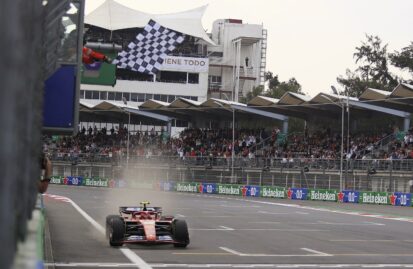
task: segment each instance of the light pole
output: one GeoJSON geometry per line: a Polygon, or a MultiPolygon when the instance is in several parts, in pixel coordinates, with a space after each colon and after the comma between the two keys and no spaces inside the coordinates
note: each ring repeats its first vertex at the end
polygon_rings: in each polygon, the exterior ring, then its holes
{"type": "Polygon", "coordinates": [[[343,160],[344,142],[344,105],[342,102],[338,103],[333,101],[330,97],[323,94],[322,93],[323,98],[324,98],[333,104],[334,104],[340,107],[342,111],[341,120],[341,143],[340,162],[340,181],[339,186],[341,192],[343,189],[343,160]]]}
{"type": "MultiPolygon", "coordinates": [[[[232,137],[231,156],[231,182],[229,183],[233,183],[234,179],[234,171],[235,153],[235,114],[235,110],[231,105],[230,107],[232,111],[232,137]]],[[[214,103],[225,109],[227,109],[224,105],[218,102],[214,101],[214,103]]],[[[225,93],[223,94],[226,96],[227,100],[228,98],[225,93]]]]}
{"type": "MultiPolygon", "coordinates": [[[[127,168],[128,170],[129,162],[129,152],[130,136],[130,128],[129,130],[130,126],[130,113],[131,115],[130,111],[126,111],[128,112],[128,118],[127,135],[127,155],[126,162],[127,168]]],[[[122,99],[125,106],[127,106],[127,101],[125,97],[122,98],[122,99]]]]}

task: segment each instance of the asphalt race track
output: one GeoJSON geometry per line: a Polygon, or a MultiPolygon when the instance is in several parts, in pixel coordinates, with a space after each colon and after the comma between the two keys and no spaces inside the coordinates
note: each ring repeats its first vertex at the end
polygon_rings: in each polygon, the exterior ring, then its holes
{"type": "Polygon", "coordinates": [[[326,202],[294,201],[290,200],[251,198],[240,197],[151,191],[147,190],[115,189],[67,186],[49,186],[48,194],[44,197],[52,251],[46,264],[48,268],[257,268],[402,268],[413,267],[413,208],[385,206],[344,204],[326,202]],[[191,244],[185,249],[175,248],[171,245],[126,245],[121,248],[111,248],[104,235],[105,216],[118,213],[118,205],[137,206],[141,200],[149,200],[152,206],[162,206],[165,215],[174,215],[187,221],[190,231],[191,244]]]}

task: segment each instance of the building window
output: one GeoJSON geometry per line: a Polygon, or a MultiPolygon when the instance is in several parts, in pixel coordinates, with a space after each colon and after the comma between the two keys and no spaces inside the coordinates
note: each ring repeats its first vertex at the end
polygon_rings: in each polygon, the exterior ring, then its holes
{"type": "Polygon", "coordinates": [[[148,100],[153,99],[153,97],[154,99],[153,94],[146,94],[146,98],[145,101],[148,100]]]}
{"type": "Polygon", "coordinates": [[[173,95],[168,95],[168,102],[170,103],[174,101],[175,100],[175,96],[173,95]]]}
{"type": "Polygon", "coordinates": [[[168,100],[168,96],[166,95],[160,95],[160,101],[167,102],[168,100]]]}
{"type": "Polygon", "coordinates": [[[85,91],[85,99],[92,99],[92,91],[85,91]]]}
{"type": "Polygon", "coordinates": [[[100,94],[100,100],[107,100],[107,92],[103,91],[101,91],[100,94]]]}
{"type": "Polygon", "coordinates": [[[209,76],[208,79],[208,89],[211,90],[220,90],[222,85],[222,80],[221,76],[209,76]]]}
{"type": "Polygon", "coordinates": [[[82,99],[84,98],[85,92],[84,90],[80,90],[80,94],[79,98],[82,99]]]}
{"type": "Polygon", "coordinates": [[[186,83],[187,79],[187,73],[185,72],[180,72],[166,71],[163,71],[159,72],[157,77],[157,81],[161,82],[174,83],[186,83]]]}
{"type": "Polygon", "coordinates": [[[126,101],[130,101],[130,93],[128,92],[124,92],[123,94],[123,98],[127,99],[126,100],[126,101]]]}
{"type": "Polygon", "coordinates": [[[115,92],[115,101],[122,101],[122,92],[115,92]]]}
{"type": "Polygon", "coordinates": [[[219,52],[217,51],[213,52],[209,51],[208,52],[209,57],[223,57],[223,52],[219,52]]]}
{"type": "Polygon", "coordinates": [[[92,91],[92,99],[100,100],[99,99],[99,91],[92,91]]]}
{"type": "Polygon", "coordinates": [[[137,95],[138,101],[139,102],[145,102],[146,101],[145,96],[145,94],[144,93],[140,93],[137,95]]]}
{"type": "Polygon", "coordinates": [[[199,84],[199,74],[197,73],[188,73],[188,83],[191,84],[199,84]]]}
{"type": "Polygon", "coordinates": [[[112,100],[111,101],[115,100],[115,92],[108,92],[108,100],[112,100]]]}
{"type": "Polygon", "coordinates": [[[159,94],[155,94],[153,98],[155,100],[161,100],[161,95],[159,94]]]}
{"type": "Polygon", "coordinates": [[[131,101],[134,102],[138,102],[138,94],[136,93],[131,93],[131,101]]]}
{"type": "Polygon", "coordinates": [[[190,99],[194,101],[198,101],[198,97],[196,96],[191,96],[190,99]]]}

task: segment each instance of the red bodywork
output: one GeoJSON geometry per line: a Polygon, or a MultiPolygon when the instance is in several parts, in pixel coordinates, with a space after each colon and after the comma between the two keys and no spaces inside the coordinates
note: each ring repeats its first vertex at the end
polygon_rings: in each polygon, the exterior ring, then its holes
{"type": "Polygon", "coordinates": [[[177,243],[172,239],[171,228],[172,222],[175,217],[162,217],[162,213],[154,208],[148,208],[147,210],[143,210],[140,208],[124,208],[124,207],[120,209],[121,216],[124,220],[125,224],[125,235],[123,243],[177,243]]]}

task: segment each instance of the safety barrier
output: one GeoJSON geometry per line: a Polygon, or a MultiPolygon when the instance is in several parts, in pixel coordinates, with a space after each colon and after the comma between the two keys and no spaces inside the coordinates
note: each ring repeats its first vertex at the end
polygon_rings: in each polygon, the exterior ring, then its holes
{"type": "Polygon", "coordinates": [[[270,186],[258,186],[250,185],[228,184],[210,183],[180,182],[167,182],[161,181],[155,185],[157,190],[164,191],[189,192],[194,193],[233,195],[245,197],[255,197],[272,198],[298,200],[326,201],[344,203],[376,204],[381,205],[406,206],[412,206],[412,194],[400,192],[369,192],[349,190],[337,191],[339,190],[298,188],[290,188],[270,186]]]}

